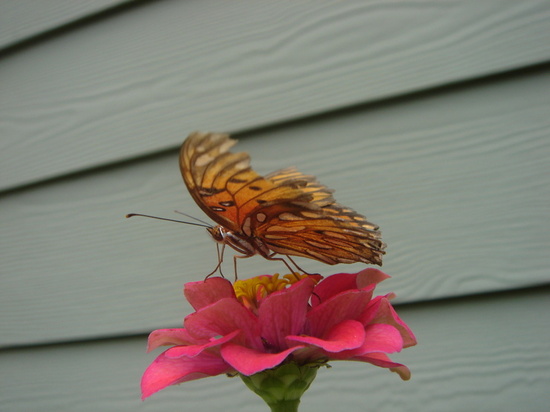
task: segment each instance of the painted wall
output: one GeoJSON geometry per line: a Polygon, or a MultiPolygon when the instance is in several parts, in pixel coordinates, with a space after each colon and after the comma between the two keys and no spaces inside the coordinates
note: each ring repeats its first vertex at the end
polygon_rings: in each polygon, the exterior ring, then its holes
{"type": "MultiPolygon", "coordinates": [[[[397,292],[398,311],[416,333],[420,344],[395,357],[409,366],[414,374],[408,383],[377,367],[340,363],[322,372],[303,399],[302,411],[428,410],[543,411],[550,400],[548,366],[550,279],[548,249],[550,245],[550,74],[550,8],[547,1],[363,1],[303,3],[194,1],[120,1],[70,2],[59,0],[48,2],[0,2],[0,262],[0,411],[54,410],[59,411],[201,409],[258,410],[260,403],[238,380],[218,377],[167,389],[142,403],[139,399],[139,378],[155,354],[144,354],[147,332],[161,327],[178,327],[190,308],[182,303],[181,290],[185,282],[201,279],[216,263],[215,247],[202,229],[146,220],[124,220],[125,213],[140,212],[175,218],[174,209],[204,217],[185,190],[177,165],[177,148],[191,130],[231,131],[240,141],[237,148],[251,153],[253,167],[263,174],[293,164],[336,190],[336,198],[381,226],[388,249],[383,269],[393,277],[380,290],[397,292]]],[[[241,277],[282,271],[278,264],[256,257],[239,263],[241,277]]],[[[307,269],[327,274],[359,269],[361,265],[326,267],[314,261],[299,260],[307,269]]]]}

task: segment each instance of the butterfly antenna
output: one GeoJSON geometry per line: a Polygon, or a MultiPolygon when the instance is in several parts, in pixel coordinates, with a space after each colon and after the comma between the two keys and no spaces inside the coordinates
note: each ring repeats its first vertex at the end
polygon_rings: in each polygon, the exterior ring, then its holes
{"type": "Polygon", "coordinates": [[[206,225],[208,225],[208,227],[212,227],[212,225],[207,222],[204,221],[200,219],[185,213],[177,210],[174,210],[174,212],[180,214],[197,221],[202,223],[206,225]]]}
{"type": "Polygon", "coordinates": [[[173,222],[186,224],[204,227],[210,228],[212,226],[205,223],[200,223],[183,221],[172,219],[160,217],[149,215],[135,213],[131,213],[126,215],[126,218],[137,216],[155,219],[160,220],[173,222]]]}

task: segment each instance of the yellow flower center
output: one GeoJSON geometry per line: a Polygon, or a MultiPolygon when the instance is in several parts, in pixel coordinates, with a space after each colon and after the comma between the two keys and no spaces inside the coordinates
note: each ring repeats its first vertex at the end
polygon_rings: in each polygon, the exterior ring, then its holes
{"type": "Polygon", "coordinates": [[[279,278],[279,274],[269,275],[263,275],[244,280],[238,280],[234,282],[233,286],[237,299],[246,307],[251,310],[258,309],[260,301],[275,291],[279,291],[309,276],[305,274],[294,273],[285,275],[281,278],[279,278]]]}

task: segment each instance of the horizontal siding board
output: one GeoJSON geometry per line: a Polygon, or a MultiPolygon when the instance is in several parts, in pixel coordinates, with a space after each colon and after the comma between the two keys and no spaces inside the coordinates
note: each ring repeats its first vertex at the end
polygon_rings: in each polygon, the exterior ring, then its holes
{"type": "Polygon", "coordinates": [[[0,63],[0,133],[3,137],[0,153],[0,189],[12,188],[65,174],[175,147],[188,130],[199,129],[242,131],[353,105],[548,61],[550,54],[550,9],[546,0],[516,0],[379,2],[367,1],[300,3],[280,7],[275,1],[248,1],[230,3],[211,0],[198,2],[157,1],[98,21],[11,54],[0,63]]]}
{"type": "Polygon", "coordinates": [[[40,35],[94,14],[98,13],[131,0],[88,0],[84,1],[66,0],[50,0],[46,1],[24,0],[11,1],[4,0],[0,2],[0,51],[15,44],[40,35]]]}
{"type": "MultiPolygon", "coordinates": [[[[388,250],[383,269],[393,277],[381,290],[397,292],[401,303],[524,287],[549,282],[550,221],[549,216],[550,156],[550,73],[529,73],[517,76],[362,108],[240,136],[239,149],[251,152],[254,167],[263,174],[293,164],[306,173],[316,174],[325,185],[337,189],[336,198],[343,204],[353,207],[381,226],[388,250]]],[[[162,155],[56,181],[1,196],[0,219],[1,224],[0,259],[3,277],[0,299],[1,345],[12,345],[134,333],[180,324],[181,288],[184,282],[200,279],[216,265],[215,247],[202,228],[122,217],[132,211],[171,217],[173,208],[204,217],[188,195],[179,175],[176,151],[162,155]]],[[[240,277],[285,270],[281,264],[256,257],[239,261],[240,277]]],[[[357,269],[362,266],[328,267],[305,258],[299,263],[309,271],[327,274],[357,269]]],[[[227,254],[226,274],[232,276],[231,250],[227,254]]]]}
{"type": "MultiPolygon", "coordinates": [[[[548,388],[550,384],[550,358],[547,353],[550,336],[550,317],[540,315],[548,313],[550,289],[541,289],[410,306],[397,307],[400,315],[416,333],[420,344],[391,357],[411,367],[412,379],[404,383],[396,375],[368,364],[333,362],[331,369],[320,369],[317,378],[302,399],[300,410],[318,412],[343,410],[350,411],[461,411],[514,412],[519,411],[542,412],[547,410],[550,399],[548,388]]],[[[260,399],[246,389],[240,380],[220,376],[187,383],[161,391],[143,402],[139,401],[139,381],[144,370],[159,352],[145,354],[145,336],[135,338],[27,348],[0,352],[0,409],[5,412],[25,412],[31,410],[69,410],[73,412],[118,411],[205,410],[250,411],[267,410],[260,399]]]]}

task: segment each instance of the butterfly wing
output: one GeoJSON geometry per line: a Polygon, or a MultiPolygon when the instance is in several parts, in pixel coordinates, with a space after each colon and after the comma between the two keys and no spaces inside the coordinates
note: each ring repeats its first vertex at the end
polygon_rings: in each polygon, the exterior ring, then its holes
{"type": "Polygon", "coordinates": [[[293,201],[308,202],[312,196],[299,190],[299,185],[303,186],[307,182],[283,181],[272,181],[264,178],[250,168],[250,156],[246,153],[232,153],[228,150],[237,142],[226,134],[193,132],[185,141],[180,152],[180,169],[187,188],[195,201],[208,216],[217,223],[234,232],[251,235],[251,219],[264,219],[264,214],[258,214],[260,209],[271,205],[293,201]]]}
{"type": "Polygon", "coordinates": [[[385,246],[382,241],[378,226],[370,222],[363,216],[351,209],[336,203],[332,195],[333,191],[317,181],[314,176],[301,174],[294,168],[289,168],[267,175],[266,178],[274,182],[305,181],[306,185],[300,189],[313,197],[308,203],[294,202],[271,206],[261,211],[271,217],[253,228],[253,232],[274,252],[311,258],[329,264],[363,262],[381,265],[385,246]]]}
{"type": "Polygon", "coordinates": [[[180,167],[183,178],[194,200],[211,219],[235,233],[260,239],[273,252],[310,258],[329,264],[363,262],[381,265],[385,245],[380,239],[380,233],[377,226],[367,221],[365,217],[337,203],[332,196],[333,191],[317,181],[314,176],[302,174],[294,168],[287,168],[262,177],[250,168],[250,156],[246,153],[232,153],[228,150],[237,142],[225,134],[194,132],[185,140],[180,153],[180,167]]]}
{"type": "Polygon", "coordinates": [[[303,193],[306,193],[311,196],[309,203],[316,206],[323,207],[335,203],[335,199],[331,196],[334,191],[321,184],[317,181],[315,176],[302,174],[294,167],[289,167],[271,173],[265,176],[266,179],[271,181],[276,184],[294,184],[298,186],[303,193]]]}

